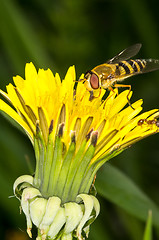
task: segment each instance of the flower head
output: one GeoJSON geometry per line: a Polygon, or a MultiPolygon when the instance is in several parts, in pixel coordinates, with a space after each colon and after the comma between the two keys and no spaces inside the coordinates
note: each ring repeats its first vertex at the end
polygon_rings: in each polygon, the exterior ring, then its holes
{"type": "Polygon", "coordinates": [[[0,91],[3,96],[8,102],[0,100],[0,109],[6,113],[18,123],[25,131],[29,137],[35,150],[36,160],[36,168],[34,178],[26,176],[15,183],[14,187],[14,191],[17,197],[21,199],[22,208],[27,217],[27,221],[28,229],[31,229],[31,220],[40,230],[39,239],[44,239],[48,236],[53,239],[57,238],[60,230],[61,236],[70,237],[73,231],[76,231],[76,236],[80,239],[83,226],[88,234],[87,226],[91,218],[93,219],[99,214],[99,206],[95,197],[89,194],[97,171],[106,161],[118,154],[129,146],[145,137],[155,133],[159,130],[156,118],[159,114],[158,110],[156,109],[138,115],[142,109],[142,99],[132,104],[133,108],[129,106],[125,108],[127,101],[128,89],[119,94],[117,90],[110,92],[108,97],[104,101],[105,90],[102,90],[100,96],[95,98],[91,102],[89,99],[89,93],[83,84],[79,82],[75,88],[75,68],[71,66],[62,82],[58,73],[54,76],[50,70],[46,70],[41,69],[37,72],[33,64],[26,64],[25,75],[25,80],[18,76],[13,78],[15,86],[10,83],[7,87],[7,93],[0,91]],[[71,230],[68,231],[68,219],[71,218],[68,214],[71,206],[79,212],[79,219],[71,230]],[[43,208],[43,217],[38,224],[34,215],[39,203],[43,208]],[[53,236],[54,222],[54,218],[63,219],[59,226],[59,231],[53,236]],[[53,211],[51,220],[45,222],[50,211],[51,201],[55,207],[53,211]],[[74,201],[75,205],[67,204],[74,201]],[[91,201],[92,207],[88,210],[91,201]],[[92,214],[94,208],[96,214],[92,214]],[[91,196],[88,201],[87,196],[91,196]],[[77,207],[79,202],[80,208],[77,207]]]}

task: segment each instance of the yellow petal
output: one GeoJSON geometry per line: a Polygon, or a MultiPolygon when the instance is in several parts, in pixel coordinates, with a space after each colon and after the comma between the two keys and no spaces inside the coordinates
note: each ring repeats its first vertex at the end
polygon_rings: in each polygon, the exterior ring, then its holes
{"type": "Polygon", "coordinates": [[[1,110],[6,113],[21,126],[25,131],[30,138],[31,139],[33,139],[33,134],[26,123],[25,123],[17,112],[10,107],[10,106],[0,99],[0,110],[1,110]]]}

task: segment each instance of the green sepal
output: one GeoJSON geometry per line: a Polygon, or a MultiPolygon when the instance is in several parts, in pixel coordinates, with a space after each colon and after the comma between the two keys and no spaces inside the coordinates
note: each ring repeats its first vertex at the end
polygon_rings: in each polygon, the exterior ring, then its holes
{"type": "Polygon", "coordinates": [[[42,181],[43,182],[44,171],[43,167],[45,163],[46,159],[46,145],[41,132],[39,128],[38,127],[37,125],[38,130],[34,139],[35,152],[36,160],[36,167],[34,181],[34,185],[38,188],[42,187],[41,186],[42,181]]]}
{"type": "Polygon", "coordinates": [[[53,133],[51,132],[48,137],[48,139],[46,149],[46,159],[45,163],[43,167],[44,167],[44,172],[43,181],[41,185],[41,191],[43,195],[44,196],[48,196],[48,188],[50,177],[52,161],[53,161],[54,146],[53,133]]]}
{"type": "Polygon", "coordinates": [[[18,177],[14,183],[13,188],[14,195],[20,200],[23,192],[24,188],[33,186],[33,177],[29,175],[23,175],[19,177],[18,177]]]}
{"type": "Polygon", "coordinates": [[[96,197],[95,197],[91,195],[90,195],[93,200],[94,206],[94,207],[92,211],[91,216],[87,222],[85,223],[84,228],[85,228],[92,224],[99,214],[100,210],[100,205],[96,197]]]}
{"type": "Polygon", "coordinates": [[[50,239],[54,239],[59,232],[60,230],[64,225],[66,221],[65,210],[64,208],[60,208],[57,213],[52,224],[51,224],[48,232],[48,236],[50,239]]]}
{"type": "Polygon", "coordinates": [[[97,195],[97,191],[95,186],[93,182],[90,188],[89,193],[89,194],[95,196],[97,195]]]}
{"type": "Polygon", "coordinates": [[[86,194],[79,194],[76,199],[77,202],[80,202],[82,200],[84,204],[84,214],[81,220],[79,225],[78,225],[76,233],[78,238],[79,239],[83,239],[81,238],[82,230],[82,229],[88,226],[87,223],[92,217],[92,221],[97,217],[100,211],[100,206],[98,201],[94,196],[86,194]],[[95,215],[93,217],[92,214],[93,210],[95,211],[95,215]]]}
{"type": "Polygon", "coordinates": [[[40,165],[39,156],[40,152],[39,151],[39,147],[38,138],[36,137],[34,137],[34,147],[36,162],[36,166],[34,180],[36,182],[38,182],[39,176],[39,163],[40,165]]]}
{"type": "Polygon", "coordinates": [[[38,227],[39,227],[40,224],[44,216],[46,211],[47,199],[41,197],[37,197],[32,201],[30,203],[29,210],[31,219],[35,226],[38,227]]]}
{"type": "Polygon", "coordinates": [[[69,202],[64,204],[66,219],[66,223],[64,229],[64,233],[67,234],[68,234],[74,231],[79,224],[83,216],[83,212],[80,205],[74,202],[69,202]]]}
{"type": "Polygon", "coordinates": [[[72,240],[72,233],[68,233],[70,234],[64,234],[61,236],[61,240],[72,240]]]}
{"type": "Polygon", "coordinates": [[[89,192],[90,189],[93,182],[95,176],[99,168],[106,162],[112,158],[116,156],[124,150],[121,150],[117,149],[112,151],[106,155],[105,155],[96,161],[95,161],[91,164],[87,170],[84,175],[82,184],[81,185],[80,192],[89,192]]]}
{"type": "Polygon", "coordinates": [[[54,195],[54,191],[56,187],[57,182],[62,165],[63,161],[62,155],[63,151],[63,142],[61,141],[61,137],[58,136],[58,134],[55,138],[54,152],[53,154],[52,165],[50,166],[51,170],[50,169],[49,183],[47,191],[47,195],[48,197],[54,195]]]}
{"type": "Polygon", "coordinates": [[[72,161],[70,163],[69,169],[66,182],[65,185],[62,196],[62,201],[66,202],[71,201],[75,201],[75,199],[77,195],[73,198],[70,193],[71,188],[73,183],[74,178],[80,162],[83,157],[85,150],[85,149],[87,142],[88,141],[84,140],[80,147],[78,151],[72,159],[72,161]]]}
{"type": "MultiPolygon", "coordinates": [[[[94,154],[95,148],[93,144],[91,144],[88,148],[76,169],[76,175],[74,177],[71,189],[69,193],[72,197],[73,199],[77,197],[76,196],[80,193],[79,191],[81,183],[82,183],[83,177],[93,156],[94,154]]],[[[84,192],[87,193],[89,192],[84,192]]],[[[85,186],[84,187],[85,189],[85,186]]]]}
{"type": "Polygon", "coordinates": [[[44,236],[46,236],[49,229],[50,224],[52,223],[57,213],[60,208],[61,201],[60,198],[53,196],[54,197],[50,197],[47,202],[46,208],[45,215],[44,215],[39,227],[44,236]]]}
{"type": "Polygon", "coordinates": [[[71,142],[71,143],[68,150],[63,162],[63,163],[59,176],[55,190],[55,194],[57,194],[57,196],[62,197],[63,192],[64,190],[66,181],[68,174],[71,162],[72,162],[72,159],[74,155],[76,148],[75,149],[75,145],[76,147],[75,142],[71,142]]]}
{"type": "Polygon", "coordinates": [[[22,195],[21,204],[22,209],[26,217],[27,223],[27,232],[30,238],[32,237],[31,228],[32,230],[32,220],[30,214],[30,209],[29,202],[30,204],[31,200],[33,200],[36,198],[34,197],[41,196],[41,194],[39,190],[35,188],[31,187],[27,188],[25,188],[22,195]]]}

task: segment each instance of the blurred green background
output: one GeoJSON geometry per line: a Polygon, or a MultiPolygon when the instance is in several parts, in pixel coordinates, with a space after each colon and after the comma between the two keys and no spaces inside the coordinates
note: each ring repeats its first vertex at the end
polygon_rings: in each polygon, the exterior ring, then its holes
{"type": "MultiPolygon", "coordinates": [[[[4,90],[6,85],[12,81],[12,76],[17,75],[24,77],[24,70],[26,62],[33,62],[37,68],[50,68],[54,73],[58,71],[63,78],[69,66],[74,64],[76,68],[77,76],[112,57],[122,50],[131,45],[140,42],[143,46],[138,56],[141,58],[159,58],[159,13],[158,15],[159,4],[159,0],[135,0],[131,1],[127,0],[49,0],[0,0],[0,88],[4,90]]],[[[35,163],[33,150],[31,144],[25,135],[19,131],[1,115],[0,120],[0,229],[1,239],[10,240],[19,240],[28,239],[25,230],[26,225],[24,215],[19,213],[19,202],[13,197],[12,186],[16,178],[21,175],[33,173],[35,163]]],[[[142,240],[145,223],[140,211],[144,204],[144,200],[130,197],[126,199],[122,196],[122,191],[117,191],[120,181],[116,180],[117,172],[111,172],[106,166],[97,174],[97,186],[102,196],[98,195],[101,205],[101,214],[91,228],[90,240],[142,240]],[[105,179],[101,177],[104,171],[108,171],[109,173],[105,179]],[[121,193],[123,200],[122,204],[119,203],[118,198],[121,193]],[[103,189],[99,188],[102,184],[103,189]],[[127,203],[130,204],[127,208],[127,203]]],[[[112,160],[110,164],[118,169],[134,182],[149,198],[159,206],[159,135],[154,135],[137,144],[112,160]]],[[[134,77],[126,80],[125,83],[131,84],[134,92],[131,102],[138,100],[140,98],[144,98],[144,110],[149,110],[153,108],[159,108],[159,71],[134,77]]],[[[159,232],[157,227],[153,227],[153,240],[159,239],[159,232]]],[[[148,212],[144,212],[144,217],[147,213],[148,212]]]]}

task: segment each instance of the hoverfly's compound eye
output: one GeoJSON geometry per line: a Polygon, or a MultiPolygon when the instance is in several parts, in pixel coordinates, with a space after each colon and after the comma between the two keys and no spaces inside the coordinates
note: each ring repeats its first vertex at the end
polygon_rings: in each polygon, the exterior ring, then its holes
{"type": "Polygon", "coordinates": [[[93,89],[98,89],[99,87],[99,79],[97,75],[93,73],[90,78],[90,84],[93,89]]]}

